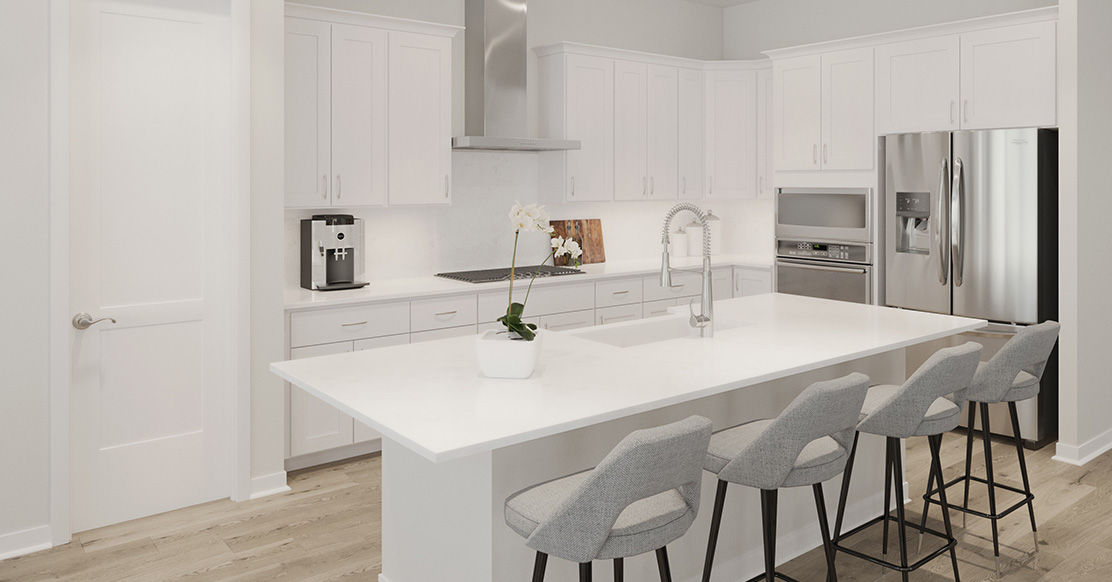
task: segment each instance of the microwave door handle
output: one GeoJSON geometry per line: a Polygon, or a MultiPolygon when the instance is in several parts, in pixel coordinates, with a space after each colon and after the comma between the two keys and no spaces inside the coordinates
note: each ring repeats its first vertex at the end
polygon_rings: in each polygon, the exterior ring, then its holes
{"type": "Polygon", "coordinates": [[[840,267],[821,265],[813,265],[795,262],[783,262],[780,264],[790,268],[798,268],[808,270],[854,274],[867,274],[867,270],[863,268],[840,267]]]}
{"type": "Polygon", "coordinates": [[[939,282],[943,285],[947,285],[950,266],[948,249],[946,244],[948,228],[943,227],[949,212],[946,212],[946,203],[949,199],[948,180],[948,162],[945,158],[941,163],[937,208],[935,216],[935,234],[937,241],[937,249],[939,256],[939,282]]]}
{"type": "Polygon", "coordinates": [[[964,217],[965,205],[964,162],[959,158],[954,161],[953,181],[951,188],[951,244],[953,255],[953,280],[955,287],[960,287],[963,283],[965,240],[964,217]]]}

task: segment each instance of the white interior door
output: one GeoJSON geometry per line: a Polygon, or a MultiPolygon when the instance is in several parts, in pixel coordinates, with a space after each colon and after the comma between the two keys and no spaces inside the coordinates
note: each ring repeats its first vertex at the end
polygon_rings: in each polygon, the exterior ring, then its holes
{"type": "Polygon", "coordinates": [[[70,480],[72,529],[79,531],[227,496],[231,490],[231,345],[232,254],[231,244],[230,156],[229,9],[227,0],[77,0],[71,14],[71,311],[112,318],[72,334],[70,480]]]}

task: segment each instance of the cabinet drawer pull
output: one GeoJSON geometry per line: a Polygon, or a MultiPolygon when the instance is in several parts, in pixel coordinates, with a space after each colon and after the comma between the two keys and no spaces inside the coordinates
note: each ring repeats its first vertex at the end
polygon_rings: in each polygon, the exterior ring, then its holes
{"type": "Polygon", "coordinates": [[[335,191],[337,199],[342,198],[342,188],[341,177],[338,173],[335,178],[335,191]]]}
{"type": "Polygon", "coordinates": [[[352,327],[365,325],[369,322],[365,320],[364,321],[345,323],[341,324],[342,327],[352,327]]]}
{"type": "Polygon", "coordinates": [[[615,291],[611,293],[614,295],[624,295],[629,293],[631,291],[627,290],[624,290],[620,291],[615,291]]]}
{"type": "Polygon", "coordinates": [[[570,196],[573,197],[575,196],[575,178],[573,175],[570,179],[570,196]]]}
{"type": "Polygon", "coordinates": [[[609,317],[603,316],[600,318],[602,323],[612,322],[624,320],[631,319],[635,316],[632,314],[624,314],[626,315],[621,315],[609,317]]]}
{"type": "Polygon", "coordinates": [[[546,324],[545,329],[547,330],[556,331],[560,330],[574,327],[587,326],[589,322],[583,321],[572,322],[552,325],[553,324],[546,324]]]}
{"type": "Polygon", "coordinates": [[[823,164],[828,163],[828,154],[829,148],[828,144],[823,144],[823,164]]]}
{"type": "Polygon", "coordinates": [[[444,196],[446,199],[449,198],[450,190],[450,178],[447,174],[444,177],[444,196]]]}
{"type": "Polygon", "coordinates": [[[681,289],[685,287],[685,284],[681,284],[683,283],[679,284],[674,284],[670,285],[670,288],[675,289],[681,289]]]}
{"type": "Polygon", "coordinates": [[[328,184],[327,175],[322,175],[322,199],[328,199],[328,184]]]}
{"type": "Polygon", "coordinates": [[[439,317],[449,316],[454,315],[458,313],[458,310],[450,310],[452,311],[441,312],[435,313],[434,316],[439,317]]]}
{"type": "Polygon", "coordinates": [[[963,103],[963,121],[968,122],[969,120],[969,100],[965,99],[963,103]]]}
{"type": "Polygon", "coordinates": [[[655,196],[655,177],[650,177],[650,197],[655,196]]]}
{"type": "Polygon", "coordinates": [[[818,164],[818,146],[817,144],[813,144],[813,164],[816,165],[818,164]]]}

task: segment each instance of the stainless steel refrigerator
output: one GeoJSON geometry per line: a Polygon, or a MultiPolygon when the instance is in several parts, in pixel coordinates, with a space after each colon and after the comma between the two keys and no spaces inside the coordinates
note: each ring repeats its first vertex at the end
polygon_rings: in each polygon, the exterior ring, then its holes
{"type": "MultiPolygon", "coordinates": [[[[987,337],[1001,343],[1022,326],[1057,317],[1057,129],[1007,129],[891,135],[885,137],[885,273],[886,303],[890,306],[986,319],[992,322],[987,337]]],[[[1021,414],[1021,433],[1031,445],[1042,445],[1056,437],[1057,397],[1056,355],[1044,375],[1040,398],[1021,414]]],[[[993,432],[1009,424],[992,418],[993,432]]]]}

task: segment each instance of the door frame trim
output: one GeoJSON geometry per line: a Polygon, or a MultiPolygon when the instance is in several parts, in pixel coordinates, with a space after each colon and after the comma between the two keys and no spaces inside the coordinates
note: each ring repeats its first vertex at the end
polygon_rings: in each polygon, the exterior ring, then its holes
{"type": "MultiPolygon", "coordinates": [[[[51,543],[56,546],[71,541],[69,492],[70,484],[70,344],[71,338],[69,276],[70,259],[69,116],[69,70],[70,0],[49,0],[49,91],[50,309],[49,313],[50,361],[49,367],[50,477],[49,523],[51,543]]],[[[237,224],[249,224],[251,203],[251,145],[250,124],[251,100],[251,0],[229,0],[229,47],[231,63],[230,190],[237,203],[232,208],[237,224]]],[[[235,501],[247,500],[250,493],[251,443],[250,294],[250,254],[237,253],[234,282],[233,363],[234,392],[231,431],[234,441],[229,497],[235,501]]],[[[250,248],[250,229],[240,229],[237,240],[240,248],[250,248]]]]}

